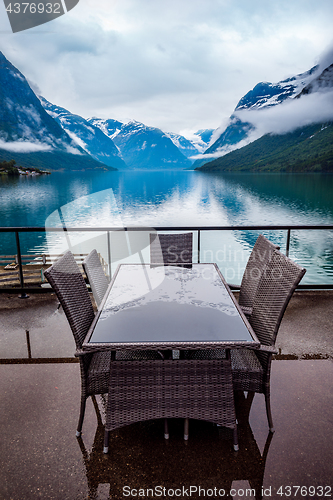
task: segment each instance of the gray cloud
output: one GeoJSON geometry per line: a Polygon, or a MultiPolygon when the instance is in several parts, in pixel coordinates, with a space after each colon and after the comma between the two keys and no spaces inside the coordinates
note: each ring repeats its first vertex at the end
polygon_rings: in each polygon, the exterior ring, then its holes
{"type": "Polygon", "coordinates": [[[282,134],[295,130],[296,128],[308,125],[312,123],[319,123],[333,120],[333,90],[323,92],[318,92],[302,96],[300,99],[291,99],[277,106],[255,110],[242,110],[234,114],[243,121],[251,122],[257,129],[248,137],[251,139],[257,138],[267,133],[282,134]]]}
{"type": "Polygon", "coordinates": [[[48,151],[52,149],[51,146],[44,143],[28,141],[18,141],[6,142],[0,139],[0,148],[5,150],[15,152],[28,153],[42,151],[48,151]]]}
{"type": "MultiPolygon", "coordinates": [[[[87,118],[98,115],[103,118],[114,118],[124,121],[132,118],[168,131],[195,130],[202,128],[215,128],[231,114],[239,99],[258,82],[264,80],[276,81],[307,70],[316,63],[317,57],[332,39],[331,22],[333,15],[333,1],[319,0],[314,4],[308,0],[282,0],[278,2],[233,0],[170,0],[166,2],[153,0],[99,0],[86,0],[80,2],[70,13],[45,25],[20,33],[0,33],[1,51],[30,81],[37,82],[42,94],[49,100],[87,118]]],[[[6,15],[2,16],[4,6],[0,2],[0,30],[6,31],[6,15]]]]}

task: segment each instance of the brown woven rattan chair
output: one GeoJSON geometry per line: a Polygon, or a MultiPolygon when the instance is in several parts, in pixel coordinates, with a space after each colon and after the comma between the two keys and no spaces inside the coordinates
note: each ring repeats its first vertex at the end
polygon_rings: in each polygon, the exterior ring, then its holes
{"type": "MultiPolygon", "coordinates": [[[[267,264],[258,284],[249,321],[261,344],[261,348],[256,350],[244,349],[237,349],[231,350],[231,362],[234,390],[247,391],[265,394],[266,409],[270,432],[274,431],[270,405],[270,378],[272,355],[277,352],[275,348],[275,343],[280,324],[287,306],[296,288],[306,271],[297,264],[275,249],[271,258],[267,264]]],[[[217,359],[225,357],[225,350],[209,350],[205,351],[186,351],[186,359],[217,359]]]]}
{"type": "Polygon", "coordinates": [[[239,303],[244,313],[248,316],[252,315],[253,302],[256,295],[257,288],[261,277],[265,269],[267,264],[271,258],[274,251],[280,249],[280,247],[272,243],[266,238],[260,234],[257,239],[249,258],[243,275],[239,293],[239,303]]]}
{"type": "Polygon", "coordinates": [[[150,260],[151,264],[163,264],[188,265],[192,264],[192,247],[193,233],[171,234],[156,234],[150,233],[150,260]]]}
{"type": "MultiPolygon", "coordinates": [[[[77,349],[76,355],[79,357],[81,372],[81,407],[79,420],[76,435],[80,437],[85,411],[86,401],[89,396],[100,394],[107,394],[109,389],[110,366],[111,360],[111,351],[88,353],[83,353],[81,350],[83,342],[95,315],[90,297],[80,270],[71,252],[69,250],[44,273],[55,292],[63,308],[73,333],[77,349]]],[[[160,359],[164,357],[159,351],[116,351],[116,360],[160,359]]]]}
{"type": "Polygon", "coordinates": [[[110,380],[106,418],[104,446],[104,453],[108,453],[109,443],[109,432],[117,428],[140,421],[163,418],[192,418],[212,422],[233,430],[234,444],[234,449],[238,451],[237,427],[233,393],[233,385],[230,362],[229,358],[218,360],[173,360],[127,361],[116,361],[111,365],[110,380]]]}
{"type": "MultiPolygon", "coordinates": [[[[68,251],[47,270],[45,271],[45,275],[56,294],[62,306],[68,320],[73,333],[77,349],[80,350],[86,335],[95,315],[88,291],[85,282],[78,266],[76,263],[72,253],[68,251]]],[[[77,428],[76,435],[80,437],[83,423],[86,402],[88,397],[95,394],[103,394],[108,392],[108,386],[110,370],[111,352],[109,351],[83,354],[79,356],[81,373],[81,406],[79,420],[77,428]]]]}
{"type": "Polygon", "coordinates": [[[100,305],[108,287],[109,282],[105,274],[101,264],[100,259],[98,255],[96,250],[94,248],[84,260],[82,264],[84,270],[87,277],[95,300],[97,307],[100,305]]]}
{"type": "Polygon", "coordinates": [[[284,312],[296,288],[306,271],[279,251],[275,250],[260,279],[253,303],[253,310],[249,321],[261,344],[260,349],[254,351],[244,349],[231,351],[234,390],[251,391],[265,394],[266,409],[270,431],[274,431],[270,405],[270,377],[272,356],[275,352],[275,342],[284,312]]]}

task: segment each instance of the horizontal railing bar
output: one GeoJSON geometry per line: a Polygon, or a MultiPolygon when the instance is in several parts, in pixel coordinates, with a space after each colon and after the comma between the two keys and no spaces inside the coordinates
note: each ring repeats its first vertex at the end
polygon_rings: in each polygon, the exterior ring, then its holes
{"type": "Polygon", "coordinates": [[[76,363],[79,361],[77,358],[65,357],[63,358],[6,358],[0,359],[0,365],[5,364],[38,364],[67,363],[76,363]]]}
{"type": "MultiPolygon", "coordinates": [[[[18,294],[23,292],[30,293],[54,293],[54,290],[50,287],[43,287],[37,286],[33,287],[29,286],[23,288],[14,286],[9,288],[0,287],[0,293],[14,294],[18,294]]],[[[333,284],[324,284],[312,285],[308,284],[306,285],[298,285],[295,291],[301,291],[322,290],[333,290],[333,284]]],[[[239,290],[240,286],[234,286],[230,287],[233,291],[239,290]]]]}
{"type": "Polygon", "coordinates": [[[152,226],[138,227],[134,226],[128,227],[102,227],[98,228],[84,227],[33,227],[0,227],[0,232],[60,232],[64,231],[69,232],[85,232],[124,231],[145,231],[153,229],[157,231],[181,231],[185,230],[198,231],[227,230],[289,230],[333,230],[333,225],[248,225],[246,226],[152,226]]]}
{"type": "Polygon", "coordinates": [[[23,288],[18,286],[18,287],[13,286],[9,287],[0,287],[0,293],[14,294],[18,294],[23,292],[30,293],[42,293],[40,294],[47,293],[55,293],[53,289],[50,287],[42,287],[35,285],[37,286],[28,286],[23,288]]]}

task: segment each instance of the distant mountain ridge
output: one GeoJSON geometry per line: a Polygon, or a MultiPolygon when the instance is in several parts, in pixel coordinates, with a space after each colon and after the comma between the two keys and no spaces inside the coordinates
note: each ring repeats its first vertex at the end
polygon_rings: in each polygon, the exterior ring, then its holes
{"type": "Polygon", "coordinates": [[[87,153],[96,160],[104,164],[117,169],[121,169],[126,168],[126,164],[121,157],[118,149],[112,140],[101,131],[100,128],[96,127],[80,116],[71,113],[64,108],[54,105],[41,96],[39,96],[40,102],[49,115],[56,120],[70,137],[76,143],[87,153]]]}
{"type": "MultiPolygon", "coordinates": [[[[262,109],[269,113],[277,109],[285,109],[292,102],[301,104],[314,98],[317,105],[316,95],[331,96],[329,103],[332,107],[333,73],[333,64],[325,68],[315,66],[306,72],[276,83],[260,82],[239,100],[227,126],[223,129],[213,129],[199,130],[188,139],[181,135],[164,131],[133,120],[126,123],[113,119],[90,118],[86,119],[35,95],[23,74],[10,63],[0,51],[0,160],[13,160],[25,167],[36,167],[42,169],[69,169],[73,170],[92,169],[191,169],[203,167],[202,171],[217,170],[276,171],[331,171],[332,117],[329,113],[326,122],[310,125],[296,128],[290,133],[277,132],[278,136],[267,134],[261,129],[262,109]],[[260,139],[253,140],[261,134],[260,139]],[[253,142],[242,148],[246,143],[253,142]]],[[[308,123],[312,123],[313,114],[312,107],[308,123]]],[[[322,106],[327,108],[326,101],[322,100],[322,106]]]]}
{"type": "Polygon", "coordinates": [[[123,169],[185,169],[190,167],[194,161],[188,158],[199,153],[208,145],[200,138],[193,142],[178,134],[166,133],[156,128],[147,126],[133,120],[128,123],[122,123],[116,120],[86,119],[50,102],[41,96],[37,97],[29,85],[24,75],[11,64],[0,51],[0,158],[7,161],[12,159],[26,167],[35,166],[42,169],[82,169],[86,168],[123,169]]]}
{"type": "MultiPolygon", "coordinates": [[[[246,116],[247,110],[265,108],[276,106],[289,99],[289,103],[293,102],[293,112],[297,109],[294,104],[302,105],[304,110],[305,96],[312,95],[316,100],[312,102],[311,112],[316,112],[318,105],[331,111],[326,115],[331,119],[321,123],[314,117],[311,125],[297,126],[292,131],[284,133],[269,133],[264,135],[251,143],[205,163],[195,163],[194,167],[202,171],[244,171],[261,172],[265,171],[296,172],[314,171],[319,172],[333,172],[333,63],[322,70],[317,66],[307,72],[290,79],[285,80],[276,84],[258,84],[240,100],[234,111],[246,109],[242,116],[246,116]]],[[[216,150],[231,134],[231,129],[235,136],[237,128],[239,136],[244,135],[252,131],[254,127],[251,123],[243,123],[235,114],[235,120],[221,135],[217,141],[205,152],[216,150]]],[[[324,116],[323,112],[317,116],[324,116]]]]}
{"type": "Polygon", "coordinates": [[[318,74],[319,66],[314,66],[310,70],[290,78],[288,78],[277,83],[263,82],[259,83],[239,100],[226,128],[222,130],[216,141],[203,153],[207,156],[207,160],[203,157],[195,162],[193,167],[197,168],[208,162],[213,161],[212,157],[218,157],[227,154],[234,149],[237,149],[237,145],[247,138],[255,129],[254,125],[249,121],[244,120],[247,111],[266,109],[280,105],[288,99],[292,99],[301,95],[305,88],[314,88],[314,82],[322,76],[318,74]],[[243,119],[240,119],[236,113],[240,111],[245,111],[242,115],[243,119]]]}
{"type": "Polygon", "coordinates": [[[131,120],[126,123],[110,119],[101,119],[95,117],[88,119],[88,122],[98,128],[112,140],[118,148],[122,157],[128,166],[133,169],[165,169],[174,168],[179,169],[189,168],[193,163],[189,158],[197,154],[201,151],[200,139],[195,143],[178,134],[164,132],[157,128],[148,126],[135,120],[131,120]]]}
{"type": "Polygon", "coordinates": [[[104,164],[96,161],[82,149],[44,109],[39,100],[29,85],[24,75],[7,60],[0,51],[0,159],[8,161],[13,159],[24,167],[36,167],[42,169],[68,169],[72,170],[93,169],[103,169],[107,168],[104,164]]]}

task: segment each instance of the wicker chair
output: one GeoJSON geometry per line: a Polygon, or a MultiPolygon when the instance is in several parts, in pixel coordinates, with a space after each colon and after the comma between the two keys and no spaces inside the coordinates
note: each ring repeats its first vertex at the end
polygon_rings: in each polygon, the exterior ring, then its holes
{"type": "Polygon", "coordinates": [[[88,279],[97,307],[99,306],[106,292],[109,282],[105,274],[101,264],[100,259],[98,255],[96,250],[94,248],[84,260],[82,264],[85,273],[88,279]]]}
{"type": "Polygon", "coordinates": [[[192,247],[193,233],[173,234],[156,234],[150,233],[150,260],[151,264],[165,264],[188,265],[192,264],[192,247]]]}
{"type": "Polygon", "coordinates": [[[239,295],[239,303],[244,313],[248,316],[252,315],[253,301],[256,295],[257,288],[261,277],[265,269],[267,264],[271,258],[274,251],[280,249],[280,247],[272,243],[262,235],[260,234],[257,239],[249,258],[242,278],[239,295]]]}
{"type": "MultiPolygon", "coordinates": [[[[73,333],[77,350],[76,354],[79,358],[81,371],[81,407],[78,425],[76,433],[77,437],[81,435],[82,427],[86,405],[86,401],[89,396],[100,394],[107,394],[109,389],[110,367],[112,353],[110,351],[89,353],[83,353],[81,350],[83,342],[95,315],[92,304],[85,282],[78,266],[71,252],[69,250],[45,272],[45,276],[51,285],[57,296],[63,308],[73,333]]],[[[158,351],[116,351],[115,360],[122,360],[163,359],[163,354],[158,351]]]]}
{"type": "MultiPolygon", "coordinates": [[[[57,296],[62,306],[70,325],[76,344],[77,350],[80,350],[86,335],[95,315],[89,294],[87,290],[86,285],[79,268],[71,252],[67,251],[64,255],[53,264],[49,269],[45,271],[45,276],[51,285],[57,296]]],[[[81,406],[79,420],[77,428],[76,435],[80,437],[85,411],[86,401],[89,396],[97,394],[103,394],[108,392],[108,386],[110,370],[111,352],[109,351],[83,354],[79,356],[81,375],[81,406]]]]}
{"type": "MultiPolygon", "coordinates": [[[[266,409],[270,431],[274,432],[270,403],[270,378],[272,355],[276,353],[275,343],[280,324],[287,306],[296,288],[306,271],[294,262],[275,249],[271,258],[267,264],[258,284],[249,321],[261,344],[260,349],[255,350],[245,349],[237,349],[231,350],[231,362],[234,390],[262,393],[265,395],[266,409]]],[[[225,357],[225,350],[209,350],[205,351],[186,351],[186,359],[217,359],[225,357]]]]}
{"type": "MultiPolygon", "coordinates": [[[[184,418],[186,424],[190,418],[208,421],[233,429],[234,451],[238,450],[237,426],[233,393],[233,384],[230,359],[219,360],[176,360],[126,361],[115,361],[111,367],[104,442],[104,453],[108,453],[109,445],[109,433],[114,429],[140,421],[164,418],[184,418]]],[[[188,426],[185,426],[184,440],[188,440],[188,426]]]]}
{"type": "Polygon", "coordinates": [[[261,344],[260,350],[232,350],[231,354],[234,390],[251,391],[265,394],[266,410],[270,431],[274,431],[270,405],[270,378],[272,354],[276,353],[275,342],[282,318],[289,302],[296,288],[306,271],[279,251],[275,250],[259,282],[253,304],[253,310],[249,321],[261,344]]]}

